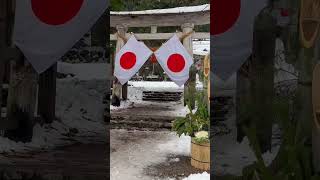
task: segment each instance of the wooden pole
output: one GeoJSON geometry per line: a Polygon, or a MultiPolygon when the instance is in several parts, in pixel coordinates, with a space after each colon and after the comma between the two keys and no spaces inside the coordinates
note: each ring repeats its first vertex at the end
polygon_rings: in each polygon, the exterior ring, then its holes
{"type": "MultiPolygon", "coordinates": [[[[189,79],[185,85],[184,90],[184,102],[185,106],[188,100],[192,108],[195,108],[195,96],[194,96],[196,92],[196,70],[195,65],[192,65],[192,67],[190,69],[189,79]]],[[[186,49],[190,54],[193,58],[193,46],[192,35],[189,36],[183,39],[183,44],[186,49]]],[[[194,28],[194,24],[190,23],[186,23],[181,26],[183,31],[183,33],[188,33],[192,32],[194,28]]]]}
{"type": "Polygon", "coordinates": [[[259,141],[260,147],[262,152],[265,152],[271,150],[272,131],[273,117],[273,112],[271,107],[273,106],[274,90],[274,58],[275,52],[276,32],[277,28],[276,21],[269,11],[270,10],[265,9],[256,18],[254,27],[253,54],[252,69],[250,77],[251,95],[251,112],[253,121],[257,131],[257,137],[259,141]]]}
{"type": "MultiPolygon", "coordinates": [[[[6,42],[7,36],[6,38],[7,32],[7,0],[4,0],[0,1],[0,122],[3,122],[1,115],[2,109],[2,87],[4,75],[4,62],[5,60],[3,59],[6,46],[7,46],[6,42]]],[[[0,130],[1,129],[4,127],[0,126],[0,130]]],[[[1,125],[3,123],[1,123],[0,124],[1,125]]]]}
{"type": "Polygon", "coordinates": [[[39,81],[38,102],[38,114],[42,117],[44,122],[46,123],[50,123],[54,121],[55,117],[55,113],[56,93],[56,85],[57,67],[57,63],[54,64],[54,65],[44,72],[39,76],[39,81]]]}
{"type": "MultiPolygon", "coordinates": [[[[120,103],[122,95],[122,86],[118,80],[116,78],[113,83],[112,101],[112,105],[115,106],[120,106],[120,103]]],[[[118,25],[116,28],[120,36],[125,36],[127,29],[128,28],[124,25],[118,25]]],[[[116,48],[116,53],[123,47],[125,43],[123,39],[119,37],[117,41],[116,48]]]]}

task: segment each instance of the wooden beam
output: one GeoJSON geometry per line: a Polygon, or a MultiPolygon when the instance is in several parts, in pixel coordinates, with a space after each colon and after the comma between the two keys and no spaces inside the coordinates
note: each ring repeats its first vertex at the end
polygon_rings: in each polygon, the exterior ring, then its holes
{"type": "MultiPolygon", "coordinates": [[[[139,40],[166,40],[171,38],[172,37],[174,33],[138,33],[133,35],[139,40]]],[[[210,39],[210,33],[202,32],[197,32],[192,35],[192,39],[210,39]]],[[[113,41],[117,41],[117,35],[113,34],[110,35],[110,40],[113,41]]],[[[179,36],[177,37],[182,37],[183,33],[181,32],[177,32],[179,33],[175,33],[179,36]]],[[[129,38],[132,34],[130,33],[126,33],[126,38],[129,38]]]]}
{"type": "Polygon", "coordinates": [[[39,79],[38,101],[38,114],[42,117],[44,122],[46,123],[50,123],[54,121],[55,119],[55,113],[56,93],[56,87],[57,67],[57,63],[54,64],[54,65],[44,72],[40,74],[39,79]]]}
{"type": "Polygon", "coordinates": [[[153,25],[156,26],[160,27],[169,26],[179,26],[182,24],[187,23],[191,23],[195,25],[205,25],[210,24],[210,10],[205,11],[195,12],[182,13],[160,14],[111,14],[110,17],[110,25],[111,27],[115,27],[118,25],[124,24],[128,27],[149,27],[153,25]]]}

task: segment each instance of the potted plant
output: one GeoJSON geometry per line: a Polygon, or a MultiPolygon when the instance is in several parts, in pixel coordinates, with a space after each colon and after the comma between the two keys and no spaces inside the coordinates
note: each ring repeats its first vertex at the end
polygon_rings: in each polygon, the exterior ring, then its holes
{"type": "Polygon", "coordinates": [[[184,134],[185,135],[191,136],[191,165],[196,168],[204,170],[210,170],[210,149],[209,132],[208,132],[210,125],[210,121],[209,114],[205,97],[203,92],[196,95],[196,109],[192,109],[189,102],[188,105],[189,113],[184,117],[180,117],[175,119],[173,123],[173,130],[180,136],[184,134]]]}

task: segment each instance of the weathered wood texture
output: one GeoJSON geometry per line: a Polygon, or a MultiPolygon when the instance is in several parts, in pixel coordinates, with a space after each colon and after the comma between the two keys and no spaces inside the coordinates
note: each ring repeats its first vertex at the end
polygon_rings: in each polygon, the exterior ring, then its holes
{"type": "MultiPolygon", "coordinates": [[[[137,33],[135,34],[134,34],[138,41],[139,40],[165,40],[170,39],[173,35],[173,33],[150,33],[152,34],[146,33],[137,33]]],[[[210,39],[210,33],[202,32],[195,32],[192,36],[193,39],[210,39]]],[[[114,34],[111,34],[110,36],[110,40],[112,41],[116,41],[118,38],[118,36],[114,34]]],[[[175,33],[179,36],[177,37],[182,37],[183,35],[183,33],[181,32],[177,32],[179,33],[175,33]]],[[[130,33],[126,33],[126,38],[128,38],[132,35],[130,33]]]]}
{"type": "Polygon", "coordinates": [[[118,25],[124,24],[128,27],[142,27],[159,26],[157,27],[164,26],[179,26],[182,24],[187,23],[191,23],[195,25],[203,25],[210,24],[210,10],[207,11],[197,12],[182,13],[164,14],[152,14],[130,15],[121,15],[111,14],[110,17],[110,25],[111,27],[115,27],[118,25]]]}
{"type": "Polygon", "coordinates": [[[44,72],[39,76],[39,80],[38,101],[38,114],[42,117],[44,122],[46,123],[50,123],[54,121],[55,117],[55,113],[56,93],[56,87],[57,67],[57,63],[54,64],[54,65],[44,72]]]}
{"type": "MultiPolygon", "coordinates": [[[[118,80],[116,78],[113,83],[112,100],[112,105],[117,106],[121,105],[120,104],[120,101],[122,97],[122,86],[118,80]]],[[[128,28],[124,25],[118,25],[117,28],[119,35],[124,36],[125,36],[127,29],[128,28]]],[[[125,42],[122,38],[119,37],[117,41],[116,47],[116,51],[115,54],[124,46],[125,42]]]]}
{"type": "Polygon", "coordinates": [[[4,50],[6,47],[6,32],[7,26],[6,22],[7,8],[7,0],[4,0],[0,1],[0,122],[2,122],[3,121],[1,116],[2,98],[2,87],[4,75],[4,61],[6,61],[2,58],[4,58],[4,50]]]}
{"type": "MultiPolygon", "coordinates": [[[[185,106],[188,101],[193,109],[195,106],[195,102],[196,84],[196,75],[197,71],[194,64],[193,64],[190,69],[189,78],[187,82],[184,87],[184,98],[185,106]]],[[[193,43],[191,35],[186,37],[183,40],[183,44],[184,46],[191,56],[192,58],[193,56],[193,43]]],[[[190,23],[186,23],[182,25],[183,33],[187,34],[188,33],[192,32],[194,28],[194,24],[190,23]]]]}

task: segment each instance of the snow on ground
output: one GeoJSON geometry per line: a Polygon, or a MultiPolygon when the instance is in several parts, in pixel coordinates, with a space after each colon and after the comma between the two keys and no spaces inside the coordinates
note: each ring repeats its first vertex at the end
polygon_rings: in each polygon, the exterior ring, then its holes
{"type": "Polygon", "coordinates": [[[167,159],[168,155],[174,154],[175,155],[181,155],[190,156],[190,148],[191,138],[188,136],[183,136],[180,138],[173,132],[162,131],[158,132],[152,131],[137,131],[115,130],[111,130],[110,139],[111,152],[110,167],[110,175],[112,180],[121,180],[130,178],[130,180],[150,180],[155,178],[153,177],[149,177],[143,173],[143,169],[151,165],[158,163],[165,162],[167,159]]]}
{"type": "Polygon", "coordinates": [[[103,115],[104,106],[102,102],[104,93],[107,89],[106,80],[102,80],[103,78],[95,76],[87,77],[85,81],[77,79],[84,76],[81,72],[88,74],[95,71],[95,65],[86,67],[86,71],[78,71],[79,65],[68,65],[69,69],[65,73],[77,72],[75,77],[62,79],[57,80],[56,113],[57,120],[52,123],[41,126],[37,123],[33,130],[34,137],[30,143],[13,142],[7,138],[0,137],[0,152],[16,152],[35,151],[35,150],[51,148],[62,145],[66,145],[74,143],[77,141],[86,142],[90,142],[91,138],[98,142],[99,141],[105,141],[106,131],[103,115]]]}
{"type": "MultiPolygon", "coordinates": [[[[256,159],[254,154],[249,145],[249,141],[245,138],[242,143],[237,143],[236,138],[236,134],[235,115],[233,115],[228,118],[227,123],[228,127],[231,128],[231,133],[225,135],[219,136],[214,137],[213,146],[212,144],[213,150],[213,161],[214,165],[212,169],[213,174],[218,176],[223,175],[242,175],[242,169],[248,165],[252,164],[256,159]]],[[[263,154],[263,157],[266,164],[269,165],[276,155],[279,149],[279,146],[274,146],[271,152],[263,154]]]]}
{"type": "Polygon", "coordinates": [[[58,72],[66,74],[73,74],[80,80],[91,80],[95,79],[98,80],[102,80],[111,79],[111,75],[108,75],[108,69],[111,69],[110,64],[106,63],[83,63],[73,64],[62,62],[58,62],[58,68],[57,66],[58,72]]]}
{"type": "Polygon", "coordinates": [[[204,56],[210,53],[210,40],[202,41],[194,40],[193,43],[193,52],[195,55],[199,55],[204,56]]]}
{"type": "MultiPolygon", "coordinates": [[[[143,91],[156,91],[160,92],[164,91],[173,92],[183,92],[184,90],[184,86],[180,87],[173,82],[169,81],[129,81],[128,84],[128,99],[130,99],[126,101],[122,101],[119,107],[116,107],[111,105],[111,110],[115,110],[129,108],[135,103],[142,104],[146,104],[155,103],[157,102],[150,102],[142,101],[142,97],[143,91]]],[[[199,77],[197,74],[196,81],[196,88],[199,90],[203,89],[203,83],[199,81],[199,77]]],[[[186,106],[184,109],[180,109],[179,112],[175,112],[178,114],[185,114],[188,110],[186,106]]],[[[171,104],[173,103],[167,102],[164,103],[171,104]]]]}
{"type": "Polygon", "coordinates": [[[205,172],[201,174],[194,174],[190,175],[188,178],[182,179],[185,180],[210,180],[210,174],[209,174],[206,172],[205,172]]]}
{"type": "Polygon", "coordinates": [[[165,9],[158,9],[139,11],[111,11],[110,14],[113,15],[136,15],[153,14],[165,14],[182,13],[198,12],[205,11],[210,11],[210,4],[203,4],[205,5],[192,6],[180,7],[165,9]]]}

